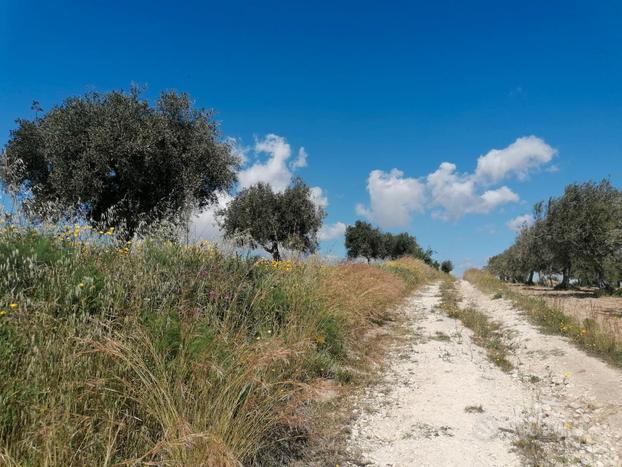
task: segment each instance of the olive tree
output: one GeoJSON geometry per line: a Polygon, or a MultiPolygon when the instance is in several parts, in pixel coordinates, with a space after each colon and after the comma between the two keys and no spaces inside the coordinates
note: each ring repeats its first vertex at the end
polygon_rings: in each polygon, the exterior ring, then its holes
{"type": "Polygon", "coordinates": [[[563,278],[560,287],[567,288],[573,267],[592,272],[598,285],[603,288],[607,287],[605,264],[607,259],[615,256],[622,248],[622,195],[609,181],[605,180],[598,183],[591,182],[568,185],[560,198],[552,200],[548,209],[547,226],[547,239],[563,278]]]}
{"type": "Polygon", "coordinates": [[[387,239],[379,229],[374,227],[368,222],[357,220],[354,225],[347,226],[345,234],[345,245],[347,252],[348,258],[352,258],[365,257],[369,263],[372,259],[383,258],[386,254],[386,249],[387,239]]]}
{"type": "Polygon", "coordinates": [[[96,223],[122,228],[130,237],[141,222],[149,224],[164,219],[175,218],[189,209],[202,207],[214,201],[217,191],[228,191],[235,182],[239,162],[228,145],[221,140],[217,125],[210,111],[195,109],[188,95],[171,92],[162,93],[154,106],[141,97],[137,88],[128,93],[116,91],[104,94],[93,93],[71,98],[41,116],[39,105],[34,120],[19,119],[6,146],[0,175],[6,186],[15,186],[32,217],[42,217],[50,204],[58,206],[63,216],[74,215],[96,223]]]}
{"type": "Polygon", "coordinates": [[[223,228],[226,238],[232,239],[238,246],[260,247],[272,255],[273,259],[280,261],[282,248],[286,248],[304,253],[312,253],[318,248],[317,235],[326,213],[313,202],[310,188],[301,179],[297,179],[282,192],[274,192],[269,184],[259,183],[243,190],[232,201],[227,208],[221,211],[223,218],[223,228]]]}

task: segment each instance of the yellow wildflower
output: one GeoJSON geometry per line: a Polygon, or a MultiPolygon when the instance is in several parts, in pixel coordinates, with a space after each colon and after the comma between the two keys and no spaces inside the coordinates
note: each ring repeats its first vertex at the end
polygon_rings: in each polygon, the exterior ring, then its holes
{"type": "Polygon", "coordinates": [[[18,305],[15,303],[11,303],[10,305],[9,303],[9,308],[13,309],[17,308],[18,305]]]}

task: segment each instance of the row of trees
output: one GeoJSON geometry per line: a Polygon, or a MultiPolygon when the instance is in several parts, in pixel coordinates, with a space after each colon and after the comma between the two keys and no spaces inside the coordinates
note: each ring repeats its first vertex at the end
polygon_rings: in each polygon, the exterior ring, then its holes
{"type": "Polygon", "coordinates": [[[355,224],[347,227],[345,235],[345,244],[348,258],[365,258],[369,262],[373,259],[395,259],[405,256],[409,256],[423,260],[427,264],[431,265],[448,273],[453,270],[453,265],[450,260],[440,263],[432,258],[433,253],[431,249],[424,250],[418,243],[415,237],[405,232],[397,234],[385,232],[367,222],[358,220],[355,224]]]}
{"type": "Polygon", "coordinates": [[[487,268],[493,273],[505,280],[532,284],[537,273],[540,278],[549,277],[560,277],[557,288],[567,288],[574,282],[585,285],[594,285],[606,290],[617,286],[622,278],[622,193],[607,180],[599,182],[575,183],[567,186],[562,196],[535,205],[533,225],[525,226],[518,235],[513,245],[501,254],[490,258],[487,268]]]}

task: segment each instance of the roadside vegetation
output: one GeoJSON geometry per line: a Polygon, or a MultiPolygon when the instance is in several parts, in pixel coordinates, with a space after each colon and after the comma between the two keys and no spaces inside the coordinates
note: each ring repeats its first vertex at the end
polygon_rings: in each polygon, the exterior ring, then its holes
{"type": "Polygon", "coordinates": [[[310,423],[299,411],[308,400],[306,387],[326,378],[343,385],[353,381],[352,369],[364,364],[355,357],[365,345],[365,332],[392,319],[391,308],[414,288],[439,273],[418,261],[404,258],[378,267],[361,264],[328,265],[318,261],[271,261],[224,254],[210,244],[186,246],[154,238],[120,245],[108,231],[101,234],[79,224],[53,234],[7,226],[0,232],[0,337],[0,461],[6,465],[94,465],[139,464],[195,465],[280,464],[302,455],[310,423]]]}
{"type": "Polygon", "coordinates": [[[509,299],[520,309],[525,310],[528,316],[534,323],[539,325],[547,332],[566,336],[582,348],[598,355],[605,360],[617,366],[622,368],[622,336],[617,326],[605,327],[601,324],[589,318],[580,321],[566,314],[560,309],[546,303],[544,299],[526,295],[516,291],[489,272],[475,269],[470,269],[463,274],[465,279],[496,297],[509,299]]]}
{"type": "Polygon", "coordinates": [[[473,333],[472,339],[474,343],[485,349],[488,359],[504,371],[508,372],[513,369],[513,365],[509,359],[512,349],[506,337],[503,333],[499,324],[491,319],[484,313],[472,307],[462,308],[458,306],[458,293],[455,287],[455,283],[452,279],[447,279],[442,282],[441,289],[441,308],[452,318],[460,320],[465,327],[470,329],[473,333]]]}

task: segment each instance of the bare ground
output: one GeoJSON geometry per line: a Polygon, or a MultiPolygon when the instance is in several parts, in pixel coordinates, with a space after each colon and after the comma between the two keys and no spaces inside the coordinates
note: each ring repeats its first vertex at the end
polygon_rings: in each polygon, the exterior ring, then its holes
{"type": "Polygon", "coordinates": [[[438,284],[430,286],[414,295],[405,306],[412,340],[396,345],[382,381],[364,393],[357,404],[357,417],[353,423],[349,443],[350,465],[409,466],[483,466],[562,465],[618,466],[622,431],[622,373],[577,349],[563,337],[544,335],[527,321],[507,300],[494,300],[462,280],[457,286],[462,298],[462,305],[475,307],[503,325],[505,334],[513,344],[515,369],[507,374],[490,362],[483,350],[472,342],[472,333],[457,320],[447,317],[439,307],[440,295],[438,284]]]}

